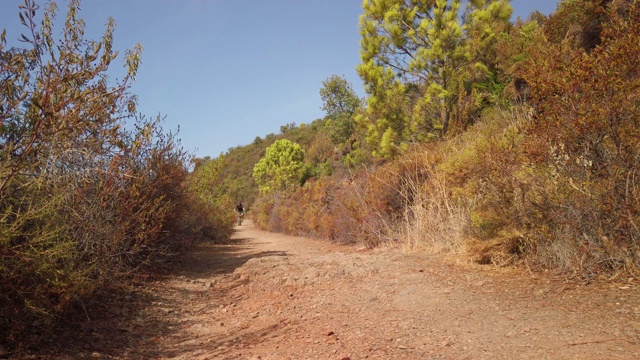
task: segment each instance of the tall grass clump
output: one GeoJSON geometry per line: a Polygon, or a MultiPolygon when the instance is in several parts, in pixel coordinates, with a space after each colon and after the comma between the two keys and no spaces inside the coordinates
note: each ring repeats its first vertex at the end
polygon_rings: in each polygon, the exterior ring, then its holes
{"type": "Polygon", "coordinates": [[[429,253],[459,253],[465,251],[465,243],[470,231],[470,223],[468,209],[465,201],[458,201],[451,196],[451,190],[443,173],[437,170],[435,166],[438,160],[436,147],[430,146],[406,154],[399,160],[404,173],[398,175],[400,181],[400,187],[395,189],[400,195],[403,202],[401,215],[393,226],[395,238],[399,239],[403,246],[410,250],[417,250],[429,253]]]}
{"type": "Polygon", "coordinates": [[[486,112],[481,120],[465,133],[441,145],[439,151],[445,154],[437,165],[437,172],[447,181],[449,194],[455,202],[464,208],[469,226],[465,242],[470,254],[482,263],[509,264],[520,259],[530,244],[523,234],[534,221],[531,217],[529,204],[526,198],[526,192],[530,167],[526,165],[522,154],[525,136],[524,131],[531,118],[531,109],[525,105],[506,110],[498,109],[486,112]]]}

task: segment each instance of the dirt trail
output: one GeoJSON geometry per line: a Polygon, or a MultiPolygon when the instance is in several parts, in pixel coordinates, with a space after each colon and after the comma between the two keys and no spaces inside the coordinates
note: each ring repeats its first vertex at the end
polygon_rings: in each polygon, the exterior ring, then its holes
{"type": "Polygon", "coordinates": [[[78,325],[75,346],[62,346],[58,358],[189,359],[624,359],[640,359],[640,286],[631,280],[605,285],[587,285],[520,273],[514,270],[478,266],[464,260],[404,253],[393,249],[366,250],[303,238],[258,231],[249,220],[236,230],[232,243],[223,245],[206,244],[182,258],[166,275],[128,297],[126,305],[109,305],[110,319],[92,319],[78,325]]]}

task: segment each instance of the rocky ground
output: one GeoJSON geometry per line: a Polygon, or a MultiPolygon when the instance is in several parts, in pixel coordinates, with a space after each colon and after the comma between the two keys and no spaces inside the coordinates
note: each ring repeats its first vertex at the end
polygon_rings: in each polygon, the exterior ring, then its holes
{"type": "Polygon", "coordinates": [[[618,279],[614,282],[585,284],[517,270],[476,265],[461,257],[430,256],[389,249],[369,250],[331,244],[326,242],[259,231],[248,220],[236,231],[233,241],[225,245],[204,244],[182,258],[163,274],[147,279],[125,293],[108,294],[99,302],[87,304],[84,317],[73,319],[52,338],[34,338],[31,347],[13,358],[49,359],[473,359],[640,359],[640,284],[631,279],[618,279]]]}

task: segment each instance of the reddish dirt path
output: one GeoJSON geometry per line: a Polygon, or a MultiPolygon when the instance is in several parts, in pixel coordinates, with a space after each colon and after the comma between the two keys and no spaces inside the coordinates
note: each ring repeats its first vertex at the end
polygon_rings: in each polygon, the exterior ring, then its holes
{"type": "Polygon", "coordinates": [[[247,220],[236,232],[231,243],[223,245],[205,244],[182,258],[166,275],[128,295],[126,302],[107,305],[110,317],[81,323],[73,345],[58,346],[57,358],[190,359],[632,359],[640,358],[640,288],[636,282],[626,279],[616,284],[586,285],[505,269],[477,266],[463,259],[403,253],[394,249],[361,250],[310,239],[261,232],[247,220]]]}

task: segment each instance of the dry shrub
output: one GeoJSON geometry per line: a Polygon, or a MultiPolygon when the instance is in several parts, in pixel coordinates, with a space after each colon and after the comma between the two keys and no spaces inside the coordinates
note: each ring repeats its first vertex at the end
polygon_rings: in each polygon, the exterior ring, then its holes
{"type": "Polygon", "coordinates": [[[449,193],[457,207],[452,216],[460,218],[462,223],[466,221],[464,234],[470,254],[484,263],[504,264],[521,259],[522,251],[528,242],[526,229],[534,222],[530,214],[531,210],[526,195],[529,179],[526,178],[528,167],[523,164],[522,145],[524,141],[524,128],[531,120],[531,111],[526,105],[508,110],[495,110],[484,114],[483,119],[459,137],[443,144],[439,149],[443,160],[436,166],[438,178],[446,179],[449,189],[445,190],[449,193]],[[519,246],[511,246],[513,237],[508,234],[525,234],[519,246]]]}
{"type": "MultiPolygon", "coordinates": [[[[553,133],[554,124],[542,125],[540,115],[523,108],[515,108],[509,111],[485,115],[484,119],[467,133],[445,145],[445,151],[449,154],[437,168],[446,174],[454,198],[463,200],[468,204],[472,230],[468,249],[479,262],[504,265],[526,260],[529,265],[589,277],[600,273],[615,274],[623,271],[633,274],[637,272],[638,236],[638,181],[636,176],[638,165],[631,159],[638,159],[636,147],[622,146],[616,149],[607,135],[603,137],[597,148],[592,148],[593,142],[587,139],[597,136],[599,125],[584,129],[584,137],[581,141],[574,138],[580,131],[553,133]]],[[[632,140],[633,131],[626,129],[623,134],[637,144],[638,140],[632,140]]],[[[571,110],[564,108],[561,116],[571,116],[571,110]]],[[[620,111],[639,108],[624,106],[620,111]]]]}
{"type": "Polygon", "coordinates": [[[198,227],[193,221],[185,224],[193,209],[186,183],[190,156],[183,151],[174,135],[163,131],[160,118],[151,120],[135,115],[135,97],[127,92],[130,81],[134,78],[139,60],[139,48],[127,53],[128,73],[116,86],[109,86],[105,73],[115,55],[112,51],[113,22],[109,23],[105,36],[99,43],[82,39],[84,23],[75,18],[80,3],[71,0],[62,42],[52,38],[52,19],[57,11],[53,3],[45,14],[41,32],[37,30],[34,18],[37,8],[35,3],[26,0],[22,15],[28,31],[24,43],[32,48],[5,50],[0,38],[0,90],[3,101],[0,111],[0,345],[17,343],[23,331],[44,329],[73,303],[92,295],[100,287],[123,280],[127,274],[179,250],[185,245],[182,235],[189,232],[185,225],[198,227]]]}
{"type": "Polygon", "coordinates": [[[272,211],[275,205],[274,197],[261,196],[256,199],[252,205],[251,212],[251,217],[255,223],[259,228],[266,229],[270,229],[269,224],[269,218],[272,211]]]}
{"type": "Polygon", "coordinates": [[[527,156],[532,166],[530,197],[537,223],[532,235],[537,245],[536,256],[544,265],[578,273],[585,276],[601,272],[609,273],[623,271],[637,274],[640,263],[640,149],[640,70],[636,61],[640,47],[640,4],[634,2],[613,2],[604,15],[600,44],[589,52],[565,47],[560,44],[548,44],[534,56],[535,66],[530,66],[527,76],[539,112],[528,129],[530,142],[527,156]],[[546,144],[535,148],[530,145],[534,143],[546,144]]]}
{"type": "MultiPolygon", "coordinates": [[[[58,161],[42,168],[43,173],[36,177],[26,175],[14,176],[7,183],[0,197],[2,239],[0,243],[0,284],[0,325],[4,337],[3,342],[16,340],[15,335],[25,330],[32,323],[47,325],[73,302],[89,296],[98,288],[121,281],[124,276],[140,267],[172,254],[181,248],[179,222],[187,212],[181,185],[186,176],[186,155],[176,148],[173,139],[154,136],[155,141],[141,142],[137,132],[131,139],[141,153],[134,155],[133,151],[115,156],[108,161],[111,167],[103,166],[107,157],[98,157],[89,169],[84,167],[88,164],[75,162],[73,157],[57,156],[58,161]]],[[[157,124],[151,123],[153,131],[161,131],[157,124]]],[[[123,145],[128,140],[122,136],[123,145]]]]}
{"type": "Polygon", "coordinates": [[[15,340],[14,336],[35,321],[43,325],[67,308],[70,303],[90,295],[98,287],[120,280],[122,276],[150,262],[176,250],[177,230],[174,216],[179,204],[180,186],[186,175],[183,154],[172,147],[155,143],[146,145],[165,156],[162,161],[131,157],[115,156],[110,163],[117,163],[118,171],[85,169],[60,155],[55,165],[44,168],[46,176],[15,176],[10,179],[0,197],[1,216],[0,231],[3,235],[1,240],[0,287],[0,325],[5,341],[15,340]]]}
{"type": "Polygon", "coordinates": [[[621,229],[625,225],[624,218],[630,215],[607,206],[607,198],[611,196],[606,183],[576,180],[580,173],[574,170],[569,175],[566,168],[547,165],[537,167],[528,174],[527,191],[528,209],[531,219],[536,221],[529,228],[527,233],[533,246],[529,246],[530,250],[527,257],[534,263],[543,267],[589,277],[598,273],[616,273],[623,271],[633,274],[637,272],[638,262],[637,258],[638,248],[636,241],[637,235],[626,233],[621,229]]]}
{"type": "Polygon", "coordinates": [[[527,242],[523,235],[516,232],[512,233],[502,232],[497,236],[489,240],[481,241],[474,239],[468,240],[468,246],[469,252],[477,263],[482,264],[491,264],[499,266],[503,266],[512,265],[520,261],[526,250],[526,246],[527,242]]]}
{"type": "MultiPolygon", "coordinates": [[[[255,210],[258,218],[269,218],[268,224],[258,223],[269,230],[319,237],[342,243],[359,243],[369,247],[379,246],[383,244],[402,244],[410,248],[428,249],[433,252],[460,251],[469,221],[464,209],[452,201],[442,179],[431,178],[423,152],[417,151],[406,155],[402,161],[374,167],[355,173],[348,177],[324,177],[318,180],[308,182],[289,198],[269,203],[274,206],[270,208],[262,206],[255,210]],[[263,213],[268,208],[269,214],[263,213]]],[[[264,196],[260,203],[266,201],[264,196]]]]}
{"type": "MultiPolygon", "coordinates": [[[[624,222],[634,211],[620,211],[621,205],[637,202],[635,179],[632,175],[616,180],[612,177],[594,178],[592,170],[581,157],[577,159],[569,154],[565,147],[555,145],[546,137],[543,142],[536,134],[541,125],[534,120],[534,114],[527,106],[485,115],[483,120],[461,136],[442,145],[438,151],[445,154],[435,170],[436,177],[444,175],[456,204],[461,204],[468,209],[470,223],[468,241],[469,252],[478,262],[502,265],[512,264],[525,260],[529,265],[564,272],[590,276],[599,272],[614,273],[624,270],[633,273],[636,267],[633,222],[624,222]],[[628,196],[627,200],[612,201],[617,186],[628,196]],[[615,230],[624,224],[630,224],[626,231],[615,230]]],[[[603,163],[613,167],[621,162],[613,160],[603,163]]],[[[610,170],[611,175],[624,173],[617,170],[610,170]]]]}
{"type": "Polygon", "coordinates": [[[361,202],[370,207],[376,219],[375,226],[370,228],[375,235],[373,245],[386,242],[397,243],[406,248],[434,253],[463,251],[465,238],[468,236],[470,224],[467,207],[463,201],[454,200],[443,173],[436,168],[436,164],[443,159],[438,144],[431,144],[426,146],[416,147],[404,153],[399,159],[366,174],[367,187],[361,202]]]}
{"type": "Polygon", "coordinates": [[[375,167],[357,173],[348,181],[344,181],[336,191],[335,198],[339,201],[336,209],[332,212],[337,217],[336,222],[336,231],[341,231],[342,236],[351,241],[356,241],[370,247],[396,241],[391,236],[390,228],[393,218],[398,215],[393,209],[400,205],[399,198],[393,191],[393,180],[389,172],[380,167],[375,167]]]}
{"type": "Polygon", "coordinates": [[[369,215],[368,207],[361,200],[354,191],[355,185],[351,182],[328,177],[315,181],[310,181],[287,199],[273,195],[261,196],[252,207],[253,216],[259,226],[273,231],[324,238],[341,243],[351,243],[371,238],[363,229],[362,224],[375,217],[369,215]]]}

